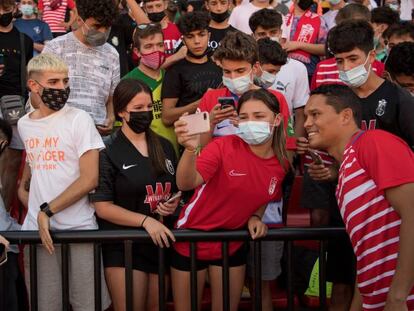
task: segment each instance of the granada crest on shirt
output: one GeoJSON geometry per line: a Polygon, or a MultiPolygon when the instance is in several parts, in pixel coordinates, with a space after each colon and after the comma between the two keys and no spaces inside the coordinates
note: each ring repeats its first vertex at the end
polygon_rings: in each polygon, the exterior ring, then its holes
{"type": "Polygon", "coordinates": [[[166,167],[168,171],[171,175],[174,175],[175,174],[175,170],[171,160],[167,159],[165,161],[166,167]]]}
{"type": "Polygon", "coordinates": [[[382,99],[378,101],[378,106],[377,104],[376,112],[375,112],[377,116],[382,116],[384,115],[387,103],[388,102],[384,99],[382,99]]]}
{"type": "Polygon", "coordinates": [[[277,179],[276,177],[272,177],[272,180],[271,178],[270,183],[268,191],[269,195],[273,195],[277,185],[277,179]]]}

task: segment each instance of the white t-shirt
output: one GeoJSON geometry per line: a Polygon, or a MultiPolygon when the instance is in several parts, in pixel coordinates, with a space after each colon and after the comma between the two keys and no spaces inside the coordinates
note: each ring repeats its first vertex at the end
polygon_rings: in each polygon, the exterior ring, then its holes
{"type": "Polygon", "coordinates": [[[293,111],[298,108],[303,107],[306,103],[309,97],[309,85],[307,71],[306,66],[302,63],[294,59],[288,58],[288,62],[282,66],[276,77],[276,82],[269,88],[281,92],[285,96],[287,103],[289,107],[290,115],[293,116],[293,111]]]}
{"type": "Polygon", "coordinates": [[[120,72],[119,55],[115,48],[106,42],[103,46],[93,47],[89,47],[81,43],[71,32],[46,43],[43,53],[52,53],[57,55],[62,58],[69,67],[69,83],[71,90],[67,105],[81,109],[89,113],[94,120],[96,124],[103,124],[106,117],[106,104],[109,96],[112,96],[115,88],[120,80],[120,72]]]}
{"type": "Polygon", "coordinates": [[[329,10],[329,11],[322,15],[322,17],[326,24],[329,30],[333,28],[336,24],[335,19],[339,11],[340,10],[329,10]]]}
{"type": "MultiPolygon", "coordinates": [[[[32,176],[30,184],[28,212],[21,230],[38,230],[37,217],[41,204],[52,201],[80,176],[79,159],[85,152],[95,149],[103,149],[104,145],[91,117],[85,112],[76,108],[65,106],[61,110],[41,119],[31,119],[32,112],[19,119],[18,126],[19,133],[25,145],[26,153],[26,161],[30,164],[32,176]]],[[[93,209],[86,195],[78,201],[52,217],[50,221],[51,229],[67,230],[96,229],[97,225],[93,209]]]]}
{"type": "MultiPolygon", "coordinates": [[[[254,6],[252,3],[248,2],[249,3],[243,3],[240,5],[234,8],[230,16],[228,23],[232,26],[238,30],[250,35],[252,32],[249,25],[249,20],[252,14],[261,9],[263,9],[262,8],[254,6]]],[[[270,9],[273,9],[273,6],[269,6],[270,9]]]]}

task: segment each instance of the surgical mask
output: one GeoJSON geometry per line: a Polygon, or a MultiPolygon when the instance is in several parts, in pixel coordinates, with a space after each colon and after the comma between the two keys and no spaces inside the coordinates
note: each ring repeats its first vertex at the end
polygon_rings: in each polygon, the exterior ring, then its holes
{"type": "Polygon", "coordinates": [[[375,49],[379,46],[380,42],[380,37],[374,37],[374,47],[375,49]]]}
{"type": "Polygon", "coordinates": [[[240,122],[236,134],[239,137],[249,145],[259,145],[269,140],[272,135],[272,131],[270,129],[270,123],[263,121],[248,121],[244,122],[240,122]]]}
{"type": "Polygon", "coordinates": [[[11,23],[13,19],[13,12],[7,12],[9,13],[0,14],[0,26],[5,27],[9,26],[11,23]]]}
{"type": "Polygon", "coordinates": [[[28,16],[29,16],[33,15],[34,11],[34,9],[32,5],[24,4],[22,6],[21,4],[20,11],[21,11],[23,15],[28,16]]]}
{"type": "Polygon", "coordinates": [[[210,12],[211,19],[216,22],[219,23],[221,23],[225,21],[229,16],[229,12],[227,10],[226,12],[220,13],[218,13],[210,12]]]}
{"type": "Polygon", "coordinates": [[[340,0],[329,0],[329,3],[332,5],[336,5],[340,3],[342,1],[340,0]]]}
{"type": "Polygon", "coordinates": [[[365,66],[368,61],[369,57],[368,55],[366,61],[362,64],[354,68],[347,71],[339,71],[339,77],[342,82],[351,87],[357,88],[364,84],[367,80],[369,75],[369,72],[371,68],[371,64],[370,63],[368,71],[365,67],[365,66]]]}
{"type": "Polygon", "coordinates": [[[42,85],[38,82],[37,82],[43,89],[43,91],[41,95],[39,94],[43,102],[48,108],[52,110],[57,111],[61,110],[65,105],[69,97],[70,92],[70,88],[68,87],[67,87],[63,89],[47,88],[42,85]]]}
{"type": "Polygon", "coordinates": [[[146,54],[142,54],[141,52],[141,59],[140,61],[146,66],[152,69],[157,70],[158,70],[165,61],[165,53],[160,51],[154,51],[154,52],[146,54]]]}
{"type": "MultiPolygon", "coordinates": [[[[89,45],[95,47],[104,45],[108,39],[110,32],[111,28],[108,28],[108,30],[104,32],[101,32],[95,29],[91,28],[85,23],[85,25],[87,29],[87,33],[83,32],[83,33],[85,37],[85,39],[89,45]]],[[[83,27],[82,30],[83,31],[83,27]]]]}
{"type": "Polygon", "coordinates": [[[232,93],[240,95],[246,92],[250,89],[251,83],[252,85],[251,70],[249,73],[244,76],[239,77],[234,79],[228,78],[223,76],[223,83],[232,93]]]}
{"type": "Polygon", "coordinates": [[[391,3],[387,5],[389,6],[388,7],[392,9],[392,10],[397,12],[401,9],[400,8],[399,4],[391,3]]]}
{"type": "Polygon", "coordinates": [[[280,37],[269,37],[270,40],[280,43],[280,37]]]}
{"type": "Polygon", "coordinates": [[[262,87],[266,89],[272,86],[276,80],[276,78],[277,76],[266,71],[262,70],[262,75],[259,77],[258,78],[262,87]]]}
{"type": "Polygon", "coordinates": [[[148,13],[147,15],[150,20],[151,21],[155,23],[159,23],[166,15],[164,11],[160,11],[162,12],[152,13],[148,13]]]}
{"type": "Polygon", "coordinates": [[[138,112],[129,112],[130,117],[128,122],[127,120],[126,122],[131,130],[137,134],[145,132],[148,130],[153,120],[153,115],[152,111],[140,111],[138,112]]]}

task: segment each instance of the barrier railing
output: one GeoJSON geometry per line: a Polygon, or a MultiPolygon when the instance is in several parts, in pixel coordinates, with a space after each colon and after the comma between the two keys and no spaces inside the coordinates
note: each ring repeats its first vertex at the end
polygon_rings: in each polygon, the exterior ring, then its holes
{"type": "MultiPolygon", "coordinates": [[[[62,268],[62,302],[64,311],[70,311],[69,294],[68,259],[68,243],[94,243],[94,276],[95,298],[95,310],[101,310],[101,243],[124,241],[125,261],[126,307],[127,311],[133,310],[132,253],[132,243],[136,241],[152,243],[150,236],[144,231],[139,230],[106,231],[102,230],[92,230],[88,231],[55,231],[51,233],[54,244],[61,244],[62,268]]],[[[286,241],[287,275],[287,302],[288,310],[294,310],[293,259],[293,242],[297,240],[319,240],[319,270],[320,310],[326,308],[326,241],[344,236],[345,232],[344,228],[286,228],[269,229],[266,237],[259,240],[253,241],[253,255],[254,259],[253,274],[253,302],[254,310],[262,310],[261,301],[261,241],[268,240],[286,241]]],[[[223,267],[223,310],[230,310],[229,291],[229,241],[252,241],[249,234],[246,230],[232,231],[220,231],[210,232],[187,230],[175,230],[173,233],[177,242],[190,242],[191,270],[190,274],[191,286],[191,311],[197,311],[197,280],[196,257],[196,243],[203,241],[222,241],[223,267]]],[[[37,265],[36,244],[40,243],[38,232],[28,231],[19,231],[17,232],[0,232],[4,236],[13,244],[27,244],[30,250],[30,303],[32,311],[38,311],[37,292],[37,265]]],[[[165,287],[165,249],[159,248],[159,310],[166,310],[165,287]]],[[[6,311],[4,275],[4,266],[0,266],[0,298],[0,311],[6,311]]]]}

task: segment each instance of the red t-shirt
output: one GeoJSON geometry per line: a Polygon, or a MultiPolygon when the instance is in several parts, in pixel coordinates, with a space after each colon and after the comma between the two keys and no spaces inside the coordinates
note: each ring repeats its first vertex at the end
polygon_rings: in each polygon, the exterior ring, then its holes
{"type": "Polygon", "coordinates": [[[38,9],[43,12],[42,17],[43,21],[44,21],[48,24],[50,28],[52,33],[66,33],[66,29],[58,24],[64,22],[67,8],[71,10],[75,8],[75,4],[73,0],[62,0],[60,6],[54,10],[50,7],[52,0],[39,0],[38,5],[38,9]]]}
{"type": "MultiPolygon", "coordinates": [[[[286,148],[289,150],[296,150],[296,140],[294,136],[289,136],[290,132],[287,129],[289,125],[290,115],[288,106],[285,97],[280,92],[273,90],[267,90],[275,95],[279,102],[280,106],[280,113],[282,114],[285,128],[285,133],[287,133],[286,142],[286,148]]],[[[230,91],[226,88],[220,88],[218,89],[212,89],[206,92],[201,99],[198,109],[202,112],[205,111],[210,112],[218,103],[218,97],[233,97],[230,91]]],[[[213,133],[213,137],[218,137],[235,134],[236,129],[230,122],[228,119],[224,120],[215,126],[213,133]]],[[[238,101],[235,98],[236,106],[238,101]]]]}
{"type": "MultiPolygon", "coordinates": [[[[330,84],[344,84],[339,78],[339,73],[337,65],[335,58],[329,58],[318,63],[315,71],[312,77],[311,86],[311,90],[315,89],[321,85],[330,84]]],[[[384,64],[377,60],[374,60],[372,67],[373,71],[380,77],[382,77],[384,70],[384,64]]]]}
{"type": "MultiPolygon", "coordinates": [[[[222,229],[233,230],[245,228],[249,218],[253,214],[261,207],[272,201],[280,201],[282,197],[282,182],[286,174],[276,157],[265,159],[259,157],[252,152],[248,144],[234,134],[213,140],[203,150],[196,163],[197,170],[202,176],[204,183],[196,189],[194,194],[190,201],[182,210],[175,226],[179,229],[192,229],[210,231],[222,229]]],[[[221,242],[198,242],[197,247],[197,259],[212,260],[221,258],[221,242]]],[[[177,252],[185,256],[189,256],[189,243],[175,243],[174,246],[177,252]]],[[[231,242],[229,248],[231,255],[241,246],[242,242],[231,242]]]]}
{"type": "Polygon", "coordinates": [[[167,28],[163,29],[162,32],[163,32],[165,51],[166,57],[168,57],[174,54],[176,48],[180,45],[181,41],[181,34],[177,26],[169,21],[167,28]]]}
{"type": "MultiPolygon", "coordinates": [[[[339,178],[336,194],[339,208],[352,243],[357,259],[357,279],[359,290],[362,296],[364,310],[377,311],[383,310],[391,282],[395,272],[399,247],[399,236],[401,220],[399,215],[385,198],[385,190],[405,184],[414,182],[414,155],[406,143],[401,139],[387,132],[380,130],[371,130],[362,134],[358,139],[356,134],[344,152],[344,159],[339,171],[339,178]]],[[[408,310],[414,310],[414,287],[408,297],[408,310]]]]}

